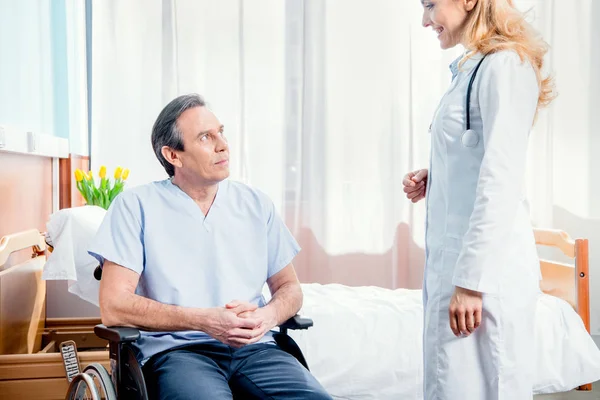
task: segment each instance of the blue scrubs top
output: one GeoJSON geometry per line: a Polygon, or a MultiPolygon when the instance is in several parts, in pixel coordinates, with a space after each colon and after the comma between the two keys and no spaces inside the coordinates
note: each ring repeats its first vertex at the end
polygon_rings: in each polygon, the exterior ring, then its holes
{"type": "MultiPolygon", "coordinates": [[[[241,183],[228,180],[220,182],[215,199],[206,217],[192,198],[167,179],[127,190],[114,199],[88,251],[102,264],[106,259],[141,274],[136,293],[165,304],[199,308],[222,307],[227,303],[236,299],[263,306],[265,302],[262,293],[266,280],[287,266],[301,249],[277,213],[271,200],[264,193],[241,183]]],[[[202,332],[196,331],[176,332],[144,332],[135,345],[138,351],[138,360],[143,364],[155,353],[179,346],[216,340],[202,332]]],[[[269,332],[259,343],[269,342],[273,340],[269,332]]]]}

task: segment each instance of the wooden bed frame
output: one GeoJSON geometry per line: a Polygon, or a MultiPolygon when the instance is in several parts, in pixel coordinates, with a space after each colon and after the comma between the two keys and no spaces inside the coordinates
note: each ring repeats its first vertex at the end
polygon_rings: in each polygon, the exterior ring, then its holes
{"type": "MultiPolygon", "coordinates": [[[[107,343],[93,334],[93,327],[101,321],[97,318],[45,319],[45,281],[40,277],[48,250],[43,237],[36,229],[3,237],[0,241],[0,398],[39,399],[55,400],[64,398],[68,385],[62,358],[58,350],[60,343],[71,339],[77,343],[79,360],[82,368],[93,362],[99,362],[109,368],[107,343]],[[10,254],[24,249],[32,249],[31,260],[12,266],[6,266],[10,254]]],[[[562,298],[573,306],[582,319],[586,329],[590,331],[589,274],[588,239],[572,239],[563,231],[535,229],[534,234],[538,245],[558,248],[568,257],[574,260],[574,265],[541,260],[542,281],[541,288],[545,293],[562,298]]],[[[580,386],[579,390],[591,390],[591,384],[580,386]]]]}
{"type": "MultiPolygon", "coordinates": [[[[561,298],[571,304],[582,319],[586,329],[590,334],[590,308],[589,285],[589,247],[587,239],[573,239],[565,232],[558,230],[533,229],[537,245],[557,248],[566,256],[575,261],[573,265],[541,259],[540,261],[542,276],[541,288],[544,293],[561,298]]],[[[577,390],[592,391],[592,383],[580,386],[577,390]]]]}

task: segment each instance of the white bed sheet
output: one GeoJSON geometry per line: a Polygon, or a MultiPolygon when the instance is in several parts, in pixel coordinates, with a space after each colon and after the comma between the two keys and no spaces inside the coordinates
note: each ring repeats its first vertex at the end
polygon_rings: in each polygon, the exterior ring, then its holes
{"type": "MultiPolygon", "coordinates": [[[[329,285],[303,284],[304,304],[301,313],[314,319],[314,327],[306,331],[290,333],[301,348],[314,375],[336,399],[422,399],[422,291],[404,289],[392,290],[374,287],[350,287],[334,284],[329,285]]],[[[569,390],[580,385],[600,379],[600,352],[585,329],[580,318],[567,303],[557,298],[540,293],[536,321],[537,373],[534,393],[549,393],[569,390]]]]}

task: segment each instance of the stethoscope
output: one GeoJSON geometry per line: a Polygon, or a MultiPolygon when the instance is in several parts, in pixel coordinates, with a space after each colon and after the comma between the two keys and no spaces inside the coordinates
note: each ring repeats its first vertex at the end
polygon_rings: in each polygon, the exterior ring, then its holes
{"type": "Polygon", "coordinates": [[[470,111],[471,95],[473,85],[477,72],[487,55],[484,55],[482,59],[479,61],[472,74],[467,88],[466,105],[466,129],[461,136],[461,142],[464,146],[469,147],[475,147],[479,142],[479,137],[478,133],[471,129],[471,115],[470,111]]]}

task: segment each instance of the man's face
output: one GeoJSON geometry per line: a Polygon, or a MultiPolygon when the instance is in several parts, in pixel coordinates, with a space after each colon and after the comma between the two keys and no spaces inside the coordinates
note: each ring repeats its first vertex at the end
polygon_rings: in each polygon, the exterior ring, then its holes
{"type": "Polygon", "coordinates": [[[229,151],[228,144],[223,132],[223,126],[212,112],[207,107],[193,107],[181,114],[177,121],[178,128],[181,133],[185,151],[177,151],[178,158],[181,165],[176,173],[181,173],[188,179],[200,181],[207,184],[217,183],[229,177],[229,151]]]}

